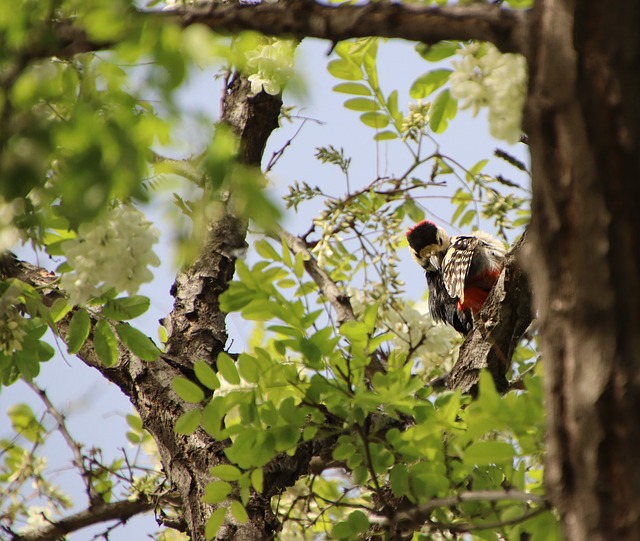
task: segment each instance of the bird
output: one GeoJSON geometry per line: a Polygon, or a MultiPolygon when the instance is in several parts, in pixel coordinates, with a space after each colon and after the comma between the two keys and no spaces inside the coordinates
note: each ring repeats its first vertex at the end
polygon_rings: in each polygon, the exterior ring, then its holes
{"type": "Polygon", "coordinates": [[[406,234],[412,257],[424,269],[429,295],[429,309],[434,321],[448,324],[463,335],[469,334],[474,325],[474,318],[482,308],[491,290],[497,281],[504,267],[506,249],[503,243],[486,232],[476,231],[471,234],[450,237],[445,230],[431,221],[423,220],[409,229],[406,234]]]}

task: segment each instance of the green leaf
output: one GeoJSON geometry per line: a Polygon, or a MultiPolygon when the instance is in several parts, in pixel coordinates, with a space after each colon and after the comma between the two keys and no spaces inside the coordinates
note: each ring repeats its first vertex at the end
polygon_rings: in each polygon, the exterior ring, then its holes
{"type": "Polygon", "coordinates": [[[280,261],[283,259],[281,257],[272,245],[265,239],[262,239],[255,242],[254,247],[257,253],[262,257],[267,260],[274,261],[280,261]]]}
{"type": "Polygon", "coordinates": [[[333,458],[338,461],[345,460],[351,456],[356,453],[356,449],[354,445],[350,442],[346,442],[336,447],[333,452],[333,458]]]}
{"type": "Polygon", "coordinates": [[[211,390],[217,390],[220,386],[220,382],[215,372],[211,366],[204,361],[200,360],[194,363],[194,368],[195,374],[198,380],[206,387],[211,390]]]}
{"type": "Polygon", "coordinates": [[[429,125],[432,131],[436,133],[441,133],[445,131],[450,120],[454,118],[457,112],[457,101],[450,96],[450,91],[446,89],[438,94],[430,109],[429,125]]]}
{"type": "Polygon", "coordinates": [[[344,102],[344,107],[351,110],[358,111],[377,111],[379,108],[378,102],[372,99],[366,98],[362,98],[358,97],[349,99],[344,102]]]}
{"type": "Polygon", "coordinates": [[[355,534],[354,530],[348,522],[339,522],[333,527],[332,532],[332,536],[338,539],[352,539],[355,534]]]}
{"type": "Polygon", "coordinates": [[[485,465],[503,462],[509,462],[515,457],[515,451],[512,445],[506,442],[496,441],[480,441],[472,444],[464,451],[464,462],[468,464],[481,465],[485,465]]]}
{"type": "Polygon", "coordinates": [[[487,164],[489,160],[488,159],[484,159],[479,161],[470,168],[465,174],[465,178],[467,182],[471,182],[482,170],[487,164]]]}
{"type": "Polygon", "coordinates": [[[232,491],[232,486],[230,483],[223,481],[213,481],[206,484],[203,499],[204,503],[215,504],[223,502],[232,491]]]}
{"type": "Polygon", "coordinates": [[[29,382],[39,375],[40,367],[38,360],[35,356],[31,354],[31,348],[23,344],[24,349],[13,352],[13,362],[18,370],[29,382]]]}
{"type": "Polygon", "coordinates": [[[367,531],[369,527],[369,521],[365,513],[359,510],[355,510],[348,516],[347,521],[351,527],[354,532],[358,533],[362,533],[367,531]]]}
{"type": "Polygon", "coordinates": [[[69,353],[75,354],[79,351],[89,335],[90,329],[90,319],[86,310],[78,309],[71,318],[69,325],[66,339],[69,353]]]}
{"type": "Polygon", "coordinates": [[[226,353],[222,352],[218,356],[217,363],[217,367],[219,372],[225,380],[229,383],[233,385],[239,385],[241,381],[234,361],[226,353]]]}
{"type": "Polygon", "coordinates": [[[241,470],[235,466],[228,464],[220,464],[210,468],[210,474],[214,477],[218,478],[224,481],[235,481],[239,480],[242,475],[241,470]]]}
{"type": "Polygon", "coordinates": [[[98,356],[105,367],[110,367],[114,365],[118,359],[118,341],[109,324],[106,320],[99,320],[96,324],[94,330],[94,347],[98,356]]]}
{"type": "Polygon", "coordinates": [[[131,414],[127,414],[129,415],[126,415],[126,419],[127,423],[133,430],[140,431],[143,429],[143,426],[141,418],[139,416],[131,414]]]}
{"type": "Polygon", "coordinates": [[[184,413],[180,417],[176,422],[175,427],[175,431],[176,433],[188,435],[193,433],[197,429],[200,422],[201,415],[201,411],[197,409],[193,409],[184,413]]]}
{"type": "Polygon", "coordinates": [[[59,298],[55,300],[50,309],[50,315],[54,322],[59,322],[73,307],[65,300],[67,299],[59,298]]]}
{"type": "Polygon", "coordinates": [[[344,59],[337,59],[330,61],[327,67],[330,74],[339,79],[350,81],[358,81],[364,79],[363,73],[359,65],[344,59]]]}
{"type": "Polygon", "coordinates": [[[108,300],[102,308],[102,314],[110,319],[120,321],[132,319],[145,313],[148,309],[150,305],[150,298],[139,295],[108,300]]]}
{"type": "Polygon", "coordinates": [[[259,493],[262,493],[264,489],[264,477],[262,468],[255,468],[251,473],[250,477],[251,483],[255,491],[259,493]]]}
{"type": "Polygon", "coordinates": [[[460,218],[459,225],[462,226],[468,225],[472,223],[477,213],[474,209],[470,209],[460,218]]]}
{"type": "Polygon", "coordinates": [[[257,361],[249,355],[243,353],[239,355],[237,367],[239,373],[244,380],[250,383],[258,383],[260,376],[260,367],[257,361]]]}
{"type": "Polygon", "coordinates": [[[405,496],[409,491],[409,485],[408,474],[406,466],[402,464],[397,464],[389,471],[389,477],[391,489],[394,495],[399,498],[405,496]]]}
{"type": "Polygon", "coordinates": [[[205,526],[205,536],[208,541],[215,538],[226,516],[227,511],[227,507],[220,507],[215,509],[211,515],[208,519],[205,526]]]}
{"type": "Polygon", "coordinates": [[[371,90],[366,85],[359,83],[341,83],[333,86],[333,91],[355,95],[366,96],[371,96],[371,90]]]}
{"type": "Polygon", "coordinates": [[[20,403],[12,406],[7,410],[7,414],[11,421],[13,429],[20,435],[33,443],[43,443],[42,435],[44,432],[44,428],[36,418],[31,408],[26,404],[20,403]]]}
{"type": "Polygon", "coordinates": [[[201,402],[205,397],[203,390],[195,383],[182,376],[177,376],[172,381],[172,386],[174,390],[179,397],[188,402],[196,404],[201,402]]]}
{"type": "Polygon", "coordinates": [[[230,510],[233,517],[240,523],[246,523],[248,520],[248,515],[243,505],[238,501],[232,501],[231,503],[230,510]]]}
{"type": "Polygon", "coordinates": [[[388,130],[377,133],[374,137],[374,140],[379,141],[389,140],[393,140],[398,138],[398,135],[394,132],[388,130]]]}
{"type": "Polygon", "coordinates": [[[411,98],[418,100],[426,97],[445,84],[449,79],[452,70],[446,69],[437,69],[422,75],[414,81],[409,91],[411,98]]]}
{"type": "Polygon", "coordinates": [[[422,58],[431,62],[436,62],[454,55],[460,47],[460,43],[453,41],[441,41],[433,45],[429,45],[422,43],[417,44],[415,48],[422,58]]]}
{"type": "Polygon", "coordinates": [[[151,361],[155,360],[159,357],[161,353],[150,338],[137,329],[133,328],[127,323],[121,323],[116,326],[116,331],[120,339],[129,350],[142,360],[151,361]]]}
{"type": "Polygon", "coordinates": [[[379,112],[367,112],[360,115],[360,120],[366,125],[375,129],[381,129],[386,127],[389,123],[389,119],[387,115],[379,112]]]}

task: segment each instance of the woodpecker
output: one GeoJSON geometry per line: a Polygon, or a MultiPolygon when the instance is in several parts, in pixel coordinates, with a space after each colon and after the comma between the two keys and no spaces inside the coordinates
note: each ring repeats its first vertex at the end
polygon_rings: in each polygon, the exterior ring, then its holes
{"type": "Polygon", "coordinates": [[[424,268],[429,294],[429,306],[430,312],[435,321],[444,322],[452,326],[459,332],[465,335],[473,328],[473,316],[477,314],[483,306],[490,291],[497,281],[504,266],[505,250],[503,243],[486,233],[478,231],[471,235],[461,235],[450,238],[445,230],[426,220],[410,228],[406,234],[413,258],[424,268]]]}

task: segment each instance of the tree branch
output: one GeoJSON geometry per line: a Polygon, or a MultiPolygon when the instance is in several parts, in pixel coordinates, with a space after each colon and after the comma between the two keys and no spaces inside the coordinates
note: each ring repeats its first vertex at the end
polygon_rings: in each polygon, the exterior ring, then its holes
{"type": "MultiPolygon", "coordinates": [[[[234,33],[244,30],[254,30],[269,35],[294,37],[300,39],[307,37],[318,38],[336,42],[352,38],[375,36],[390,38],[398,38],[432,44],[442,40],[467,40],[474,39],[491,42],[505,52],[523,52],[525,44],[526,12],[509,10],[493,5],[457,6],[437,8],[386,2],[374,2],[363,5],[327,5],[308,0],[288,0],[274,3],[261,3],[256,5],[236,4],[213,4],[189,6],[177,13],[183,25],[197,23],[204,24],[213,30],[234,33]]],[[[176,17],[172,12],[163,12],[162,16],[169,18],[176,17]]]]}
{"type": "Polygon", "coordinates": [[[315,259],[302,239],[293,235],[284,229],[279,229],[276,234],[279,237],[285,242],[294,255],[302,254],[305,270],[314,281],[336,312],[337,325],[338,327],[347,321],[351,321],[356,319],[348,296],[343,292],[331,278],[324,269],[320,267],[315,259]]]}
{"type": "Polygon", "coordinates": [[[461,389],[464,393],[472,392],[478,381],[480,369],[487,368],[491,373],[497,388],[501,393],[508,389],[506,373],[510,367],[512,356],[519,342],[532,320],[532,303],[531,290],[528,279],[521,267],[520,260],[526,236],[526,232],[507,254],[505,268],[498,282],[491,292],[484,307],[480,313],[473,330],[466,338],[460,349],[459,358],[447,378],[447,387],[454,389],[461,389]]]}
{"type": "MultiPolygon", "coordinates": [[[[245,4],[241,3],[208,3],[162,12],[138,11],[133,13],[140,17],[175,23],[185,27],[194,24],[204,24],[215,32],[230,33],[252,30],[271,36],[298,38],[311,37],[337,42],[347,39],[374,36],[403,39],[430,44],[443,40],[476,40],[492,42],[504,52],[526,53],[527,42],[528,12],[501,8],[496,5],[451,6],[442,8],[386,2],[374,2],[363,5],[327,5],[308,0],[281,0],[274,3],[245,4]]],[[[110,48],[115,43],[95,41],[71,21],[61,21],[51,29],[56,42],[37,42],[27,54],[32,59],[50,56],[68,57],[76,54],[110,48]]]]}
{"type": "Polygon", "coordinates": [[[133,516],[152,510],[156,504],[148,497],[139,495],[137,500],[127,500],[90,507],[76,514],[54,522],[35,530],[20,534],[14,534],[10,537],[10,541],[55,541],[70,533],[89,526],[112,520],[118,520],[124,523],[133,516]]]}
{"type": "Polygon", "coordinates": [[[73,454],[73,462],[80,472],[90,504],[95,505],[100,503],[104,503],[100,495],[95,489],[92,483],[92,471],[85,464],[81,446],[71,435],[66,425],[66,421],[64,416],[53,404],[49,399],[45,391],[33,382],[26,379],[24,381],[40,398],[45,405],[47,411],[53,418],[56,421],[58,430],[73,454]]]}

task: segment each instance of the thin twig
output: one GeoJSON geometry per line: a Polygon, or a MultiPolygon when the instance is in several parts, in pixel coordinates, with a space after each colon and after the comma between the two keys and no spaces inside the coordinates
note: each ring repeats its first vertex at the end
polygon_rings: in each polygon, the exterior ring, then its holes
{"type": "Polygon", "coordinates": [[[546,509],[549,505],[547,500],[544,496],[523,492],[522,491],[484,491],[464,492],[458,495],[445,498],[434,499],[425,504],[397,514],[387,519],[389,521],[396,524],[401,524],[408,527],[411,525],[420,525],[427,522],[432,512],[437,509],[453,507],[465,502],[487,502],[516,501],[534,503],[546,509]]]}
{"type": "Polygon", "coordinates": [[[285,242],[294,255],[302,254],[305,269],[335,310],[338,327],[347,321],[352,321],[356,319],[349,298],[338,286],[331,278],[325,270],[321,268],[303,240],[283,229],[279,228],[275,233],[277,237],[285,242]]]}
{"type": "Polygon", "coordinates": [[[86,467],[82,447],[71,435],[66,425],[66,421],[64,416],[52,403],[44,390],[31,381],[25,380],[25,384],[36,393],[45,405],[47,411],[57,423],[57,428],[60,433],[73,454],[73,462],[80,472],[84,482],[89,502],[93,505],[97,503],[103,503],[100,495],[95,489],[92,483],[92,473],[91,469],[86,467]]]}

